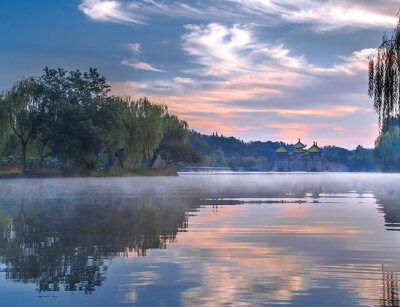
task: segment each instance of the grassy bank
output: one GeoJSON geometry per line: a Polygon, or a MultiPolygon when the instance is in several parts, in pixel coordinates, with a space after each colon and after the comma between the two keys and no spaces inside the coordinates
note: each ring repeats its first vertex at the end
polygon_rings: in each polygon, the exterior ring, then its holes
{"type": "Polygon", "coordinates": [[[177,176],[177,172],[175,168],[171,167],[161,167],[157,168],[141,167],[135,168],[112,168],[105,170],[92,171],[89,173],[89,177],[109,177],[140,176],[177,176]]]}
{"type": "Polygon", "coordinates": [[[142,176],[177,176],[177,172],[175,168],[171,167],[165,167],[153,168],[140,166],[135,168],[119,167],[102,170],[98,170],[82,172],[71,171],[61,168],[39,168],[27,174],[22,174],[22,167],[16,167],[4,169],[0,168],[0,178],[42,178],[65,177],[119,177],[142,176]]]}

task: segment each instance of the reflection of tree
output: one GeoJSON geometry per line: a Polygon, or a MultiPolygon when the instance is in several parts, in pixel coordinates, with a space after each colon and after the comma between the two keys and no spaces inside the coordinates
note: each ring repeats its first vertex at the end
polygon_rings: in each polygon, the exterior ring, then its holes
{"type": "Polygon", "coordinates": [[[391,270],[391,268],[386,268],[382,265],[382,298],[380,301],[380,305],[378,306],[387,307],[396,307],[400,306],[399,303],[399,292],[398,275],[391,270]]]}
{"type": "Polygon", "coordinates": [[[400,191],[387,191],[382,193],[377,192],[375,195],[378,205],[378,211],[384,214],[385,226],[388,227],[387,230],[396,230],[396,231],[400,230],[399,225],[400,227],[400,207],[399,205],[400,191]]]}
{"type": "Polygon", "coordinates": [[[146,250],[152,248],[165,248],[168,243],[174,241],[179,230],[187,226],[186,206],[196,207],[189,200],[155,199],[150,197],[137,199],[109,196],[94,198],[87,195],[81,195],[77,198],[69,198],[22,200],[17,203],[13,201],[4,201],[0,206],[0,262],[5,265],[3,271],[7,279],[25,283],[37,283],[39,291],[58,291],[62,288],[68,291],[82,291],[89,293],[102,284],[107,267],[104,260],[110,257],[129,254],[146,255],[146,250]]]}

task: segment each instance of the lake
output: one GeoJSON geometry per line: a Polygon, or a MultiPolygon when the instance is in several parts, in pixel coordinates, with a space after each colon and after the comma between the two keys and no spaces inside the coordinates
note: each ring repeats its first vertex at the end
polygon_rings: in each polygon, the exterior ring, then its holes
{"type": "Polygon", "coordinates": [[[230,305],[271,306],[285,304],[296,306],[399,306],[400,242],[400,175],[391,174],[321,173],[184,173],[177,177],[26,179],[0,179],[0,306],[213,306],[230,305]]]}

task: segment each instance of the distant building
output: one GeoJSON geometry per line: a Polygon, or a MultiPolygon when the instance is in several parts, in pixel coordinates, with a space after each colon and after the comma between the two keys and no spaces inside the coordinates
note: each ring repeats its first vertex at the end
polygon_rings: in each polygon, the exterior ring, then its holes
{"type": "Polygon", "coordinates": [[[316,142],[307,150],[305,149],[306,145],[302,144],[299,138],[297,145],[296,143],[293,150],[288,149],[287,147],[282,144],[275,152],[276,154],[273,170],[276,171],[282,171],[286,172],[297,171],[320,172],[324,170],[323,163],[322,154],[323,150],[319,147],[316,142]]]}

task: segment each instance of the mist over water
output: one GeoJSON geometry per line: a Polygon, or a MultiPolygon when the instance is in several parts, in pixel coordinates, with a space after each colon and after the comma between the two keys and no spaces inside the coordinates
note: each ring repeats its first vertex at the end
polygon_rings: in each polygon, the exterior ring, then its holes
{"type": "Polygon", "coordinates": [[[252,193],[293,193],[302,191],[306,193],[312,193],[318,189],[322,192],[332,193],[356,191],[360,193],[396,189],[400,186],[400,174],[360,173],[181,173],[178,177],[127,177],[105,178],[62,178],[40,179],[12,179],[0,180],[0,197],[5,198],[13,195],[19,197],[23,194],[29,193],[35,196],[44,198],[59,195],[65,195],[73,197],[82,194],[89,194],[93,196],[110,195],[118,195],[122,197],[131,197],[140,196],[144,193],[150,193],[155,197],[210,197],[210,193],[218,197],[229,196],[233,193],[251,196],[252,193]]]}
{"type": "Polygon", "coordinates": [[[0,180],[0,295],[7,306],[28,304],[32,306],[76,305],[97,306],[124,305],[176,306],[181,305],[276,305],[284,303],[296,306],[399,306],[398,273],[400,269],[400,179],[399,174],[313,173],[220,173],[197,174],[183,173],[176,177],[25,179],[0,180]]]}

